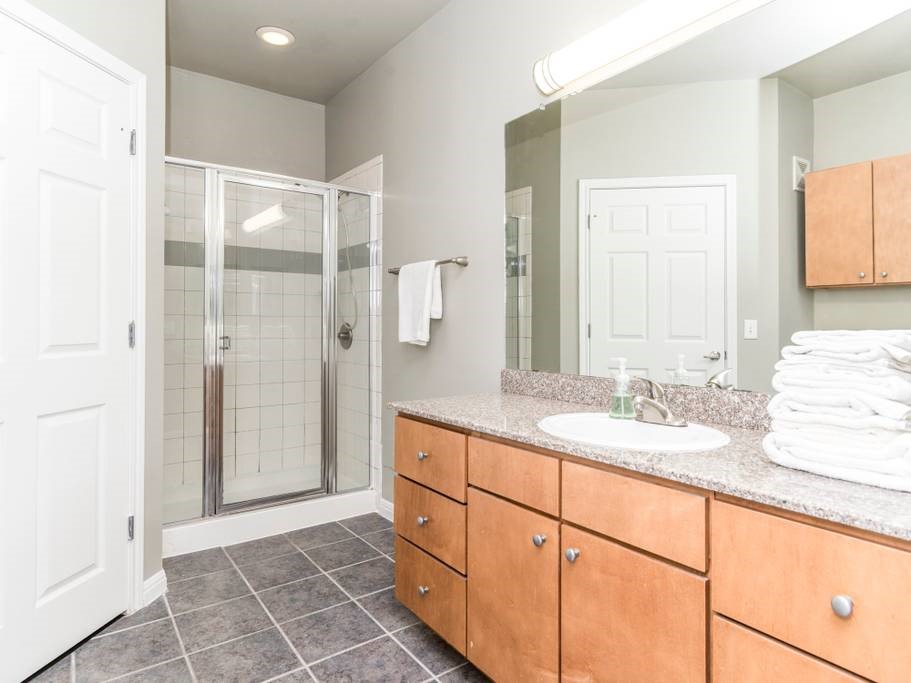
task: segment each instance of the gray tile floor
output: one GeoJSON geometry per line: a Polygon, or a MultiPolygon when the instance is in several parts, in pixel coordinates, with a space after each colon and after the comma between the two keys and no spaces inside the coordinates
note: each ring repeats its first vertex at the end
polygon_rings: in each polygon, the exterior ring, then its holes
{"type": "Polygon", "coordinates": [[[390,681],[483,681],[488,680],[424,625],[394,597],[394,535],[388,520],[376,514],[369,514],[223,548],[217,548],[166,559],[163,564],[168,577],[168,594],[134,615],[118,619],[34,678],[35,683],[122,681],[131,683],[246,682],[280,681],[286,683],[309,681],[349,682],[390,681]]]}

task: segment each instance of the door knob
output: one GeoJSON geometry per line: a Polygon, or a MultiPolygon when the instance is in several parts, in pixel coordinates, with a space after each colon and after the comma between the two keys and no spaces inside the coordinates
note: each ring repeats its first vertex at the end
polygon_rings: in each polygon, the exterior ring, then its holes
{"type": "Polygon", "coordinates": [[[546,541],[546,535],[540,534],[535,534],[532,538],[532,543],[537,547],[543,546],[546,541]]]}
{"type": "Polygon", "coordinates": [[[418,451],[417,455],[417,459],[420,461],[426,460],[425,459],[430,456],[427,452],[423,451],[418,451]]]}
{"type": "Polygon", "coordinates": [[[712,351],[702,356],[706,359],[713,361],[717,361],[721,359],[721,353],[718,351],[712,351]]]}
{"type": "Polygon", "coordinates": [[[574,563],[578,558],[581,554],[580,548],[568,548],[565,552],[565,557],[570,563],[574,563]]]}
{"type": "Polygon", "coordinates": [[[429,521],[429,517],[425,516],[420,516],[420,514],[417,518],[417,524],[422,527],[426,525],[429,521]]]}

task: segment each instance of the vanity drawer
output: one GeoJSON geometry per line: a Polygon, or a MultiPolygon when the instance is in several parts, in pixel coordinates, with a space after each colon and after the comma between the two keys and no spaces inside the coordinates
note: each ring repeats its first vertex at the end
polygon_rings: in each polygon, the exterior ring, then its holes
{"type": "Polygon", "coordinates": [[[466,561],[466,506],[443,496],[401,477],[396,477],[395,489],[394,525],[397,533],[457,570],[464,574],[466,561]]]}
{"type": "Polygon", "coordinates": [[[706,512],[707,500],[705,496],[659,485],[570,462],[563,461],[562,512],[563,519],[702,572],[706,571],[706,512]]]}
{"type": "Polygon", "coordinates": [[[559,516],[560,476],[560,463],[559,459],[476,437],[468,437],[468,482],[474,486],[497,494],[554,516],[559,516]]]}
{"type": "Polygon", "coordinates": [[[799,681],[803,683],[845,683],[858,682],[862,680],[829,664],[717,615],[713,617],[712,680],[716,683],[765,683],[769,681],[799,681]]]}
{"type": "Polygon", "coordinates": [[[409,419],[401,416],[397,416],[395,426],[395,468],[398,473],[459,501],[465,502],[467,482],[466,447],[467,438],[464,434],[409,419]]]}
{"type": "Polygon", "coordinates": [[[395,594],[398,600],[411,610],[424,622],[464,656],[466,649],[466,579],[398,535],[396,539],[395,594]]]}
{"type": "Polygon", "coordinates": [[[911,610],[907,605],[911,589],[911,553],[734,505],[719,502],[712,507],[713,610],[859,674],[878,681],[907,681],[911,672],[911,651],[906,644],[911,630],[911,610]],[[830,603],[836,595],[851,596],[854,611],[846,619],[836,615],[830,603]]]}

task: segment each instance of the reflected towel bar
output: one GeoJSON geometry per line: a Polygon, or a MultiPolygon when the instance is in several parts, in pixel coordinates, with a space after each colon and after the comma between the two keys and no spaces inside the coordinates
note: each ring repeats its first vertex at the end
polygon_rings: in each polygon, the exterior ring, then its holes
{"type": "MultiPolygon", "coordinates": [[[[468,257],[464,256],[460,256],[436,261],[436,265],[455,264],[466,268],[469,264],[468,257]]],[[[401,267],[391,267],[387,269],[388,273],[395,275],[399,274],[401,267]]]]}

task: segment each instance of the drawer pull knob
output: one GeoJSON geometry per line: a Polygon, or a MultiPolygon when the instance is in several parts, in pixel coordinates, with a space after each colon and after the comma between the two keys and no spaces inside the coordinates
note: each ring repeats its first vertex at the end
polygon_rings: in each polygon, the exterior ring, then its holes
{"type": "Polygon", "coordinates": [[[888,272],[886,271],[882,271],[881,273],[881,277],[885,278],[888,277],[888,272]]]}
{"type": "Polygon", "coordinates": [[[429,457],[428,453],[422,450],[417,452],[417,458],[419,461],[423,461],[429,457]]]}
{"type": "Polygon", "coordinates": [[[417,525],[422,527],[426,525],[429,521],[429,517],[420,515],[417,518],[417,525]]]}
{"type": "Polygon", "coordinates": [[[565,556],[567,560],[571,563],[573,563],[577,560],[581,553],[580,548],[568,548],[565,552],[565,556]]]}
{"type": "Polygon", "coordinates": [[[841,618],[846,619],[852,616],[854,604],[852,597],[845,595],[834,595],[831,600],[831,606],[834,613],[841,618]]]}
{"type": "Polygon", "coordinates": [[[861,279],[865,278],[865,272],[862,271],[858,273],[858,277],[861,279]]]}
{"type": "Polygon", "coordinates": [[[542,534],[536,534],[532,536],[532,541],[535,546],[539,547],[543,546],[547,539],[546,535],[542,534]]]}
{"type": "Polygon", "coordinates": [[[427,586],[422,585],[418,586],[418,594],[423,597],[424,596],[428,593],[430,589],[428,586],[427,586]]]}

